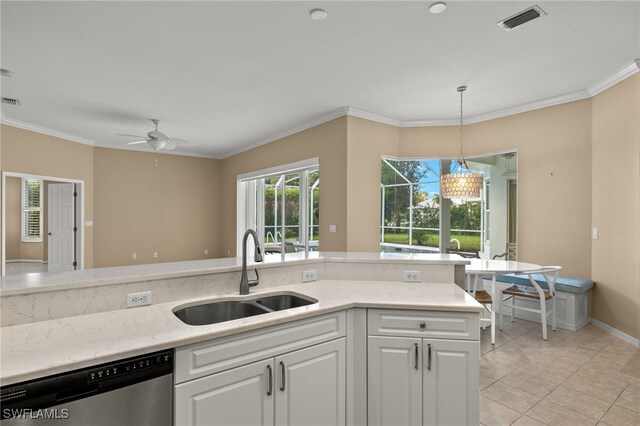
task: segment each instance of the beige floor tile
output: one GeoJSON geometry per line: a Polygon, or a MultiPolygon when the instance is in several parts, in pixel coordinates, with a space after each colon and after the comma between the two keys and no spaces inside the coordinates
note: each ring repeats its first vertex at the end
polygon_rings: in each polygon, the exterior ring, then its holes
{"type": "Polygon", "coordinates": [[[620,372],[639,378],[640,378],[640,350],[636,350],[636,351],[630,360],[620,370],[620,372]]]}
{"type": "Polygon", "coordinates": [[[543,423],[530,417],[526,416],[522,416],[522,417],[512,424],[512,426],[545,426],[545,423],[543,423]]]}
{"type": "Polygon", "coordinates": [[[496,382],[496,379],[493,378],[482,374],[480,374],[480,388],[481,390],[492,384],[496,382]]]}
{"type": "Polygon", "coordinates": [[[510,425],[521,416],[521,414],[509,408],[490,399],[481,396],[480,401],[480,418],[482,423],[488,426],[497,426],[510,425]]]}
{"type": "Polygon", "coordinates": [[[627,387],[616,401],[615,404],[624,408],[640,413],[640,386],[635,384],[631,384],[627,386],[627,387]]]}
{"type": "Polygon", "coordinates": [[[517,370],[528,374],[531,376],[559,385],[575,373],[580,366],[568,366],[560,365],[551,361],[543,362],[543,360],[538,360],[535,362],[521,367],[517,370]]]}
{"type": "Polygon", "coordinates": [[[623,373],[594,365],[590,363],[586,363],[576,372],[583,375],[597,377],[605,381],[613,383],[620,382],[626,384],[632,383],[634,381],[634,377],[623,373]]]}
{"type": "Polygon", "coordinates": [[[521,354],[515,354],[511,352],[504,351],[503,346],[491,352],[484,355],[483,359],[493,364],[497,364],[505,366],[513,367],[515,369],[521,366],[526,361],[521,354]]]}
{"type": "Polygon", "coordinates": [[[611,403],[606,402],[563,386],[560,386],[551,393],[545,399],[562,406],[570,409],[584,415],[592,418],[597,421],[604,415],[611,405],[611,403]]]}
{"type": "Polygon", "coordinates": [[[607,412],[602,419],[601,423],[608,425],[615,426],[635,426],[640,425],[640,414],[638,413],[616,405],[613,405],[607,412]]]}
{"type": "Polygon", "coordinates": [[[593,425],[597,424],[597,421],[574,411],[551,402],[544,399],[527,413],[527,416],[531,417],[548,425],[560,425],[564,426],[571,425],[581,425],[579,426],[593,425]]]}
{"type": "Polygon", "coordinates": [[[569,388],[586,394],[595,398],[601,399],[606,402],[613,403],[626,387],[629,383],[611,380],[604,376],[584,375],[579,373],[575,373],[564,382],[563,385],[569,388]]]}
{"type": "Polygon", "coordinates": [[[529,410],[541,400],[541,398],[528,393],[517,388],[511,386],[501,381],[499,381],[484,389],[481,393],[482,396],[493,400],[511,409],[523,414],[529,410]]]}
{"type": "Polygon", "coordinates": [[[499,380],[504,383],[538,397],[543,398],[553,391],[558,385],[558,384],[544,380],[540,378],[530,375],[524,371],[520,370],[516,370],[499,380]]]}
{"type": "Polygon", "coordinates": [[[618,353],[610,352],[606,352],[603,350],[598,353],[589,360],[589,364],[591,364],[597,367],[605,368],[618,371],[625,367],[629,361],[630,361],[634,354],[629,352],[622,352],[618,353]]]}
{"type": "Polygon", "coordinates": [[[493,363],[485,359],[488,354],[482,356],[480,360],[480,373],[484,375],[488,376],[496,380],[502,378],[519,367],[512,365],[504,365],[497,363],[493,363]]]}

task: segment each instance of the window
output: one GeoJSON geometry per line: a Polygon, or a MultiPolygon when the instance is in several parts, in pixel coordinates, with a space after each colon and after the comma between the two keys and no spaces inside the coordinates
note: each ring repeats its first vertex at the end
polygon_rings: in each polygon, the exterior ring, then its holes
{"type": "Polygon", "coordinates": [[[471,171],[483,174],[485,181],[484,190],[480,201],[441,200],[439,180],[441,173],[460,173],[460,167],[457,162],[446,159],[418,159],[406,160],[385,157],[381,159],[381,201],[380,248],[382,252],[438,252],[442,250],[467,256],[480,256],[487,259],[502,254],[512,239],[515,246],[517,164],[516,153],[500,153],[466,159],[471,171]]]}
{"type": "MultiPolygon", "coordinates": [[[[238,196],[238,241],[242,236],[247,228],[255,228],[266,255],[278,255],[283,257],[290,253],[317,251],[319,246],[319,195],[320,187],[319,166],[316,159],[257,172],[239,177],[238,196]]],[[[241,252],[240,244],[237,251],[241,252]]]]}
{"type": "Polygon", "coordinates": [[[22,227],[22,242],[42,242],[42,179],[23,178],[22,181],[22,227]]]}

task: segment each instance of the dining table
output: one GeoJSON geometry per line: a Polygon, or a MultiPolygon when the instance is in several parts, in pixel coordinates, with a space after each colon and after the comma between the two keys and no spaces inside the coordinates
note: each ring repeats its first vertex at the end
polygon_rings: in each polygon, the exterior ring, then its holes
{"type": "MultiPolygon", "coordinates": [[[[535,273],[543,267],[540,265],[520,261],[502,260],[467,259],[471,262],[465,266],[465,273],[467,276],[467,291],[471,290],[471,280],[473,277],[473,289],[475,290],[478,284],[477,279],[483,280],[486,277],[491,276],[490,294],[491,298],[490,318],[491,334],[491,344],[495,346],[495,310],[496,302],[501,295],[496,294],[496,275],[520,274],[535,273]]],[[[480,281],[481,285],[484,282],[480,281]]]]}

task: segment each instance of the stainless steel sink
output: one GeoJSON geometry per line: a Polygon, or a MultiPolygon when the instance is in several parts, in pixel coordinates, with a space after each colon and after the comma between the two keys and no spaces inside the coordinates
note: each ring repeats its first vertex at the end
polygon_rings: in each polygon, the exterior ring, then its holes
{"type": "Polygon", "coordinates": [[[254,301],[258,304],[264,306],[274,311],[277,311],[304,306],[317,303],[317,300],[309,298],[305,298],[294,295],[287,294],[283,295],[277,295],[260,298],[254,301]]]}
{"type": "Polygon", "coordinates": [[[240,301],[226,301],[222,302],[214,302],[205,304],[186,307],[178,310],[173,313],[185,323],[189,325],[206,325],[253,316],[270,312],[270,311],[257,304],[240,301]]]}
{"type": "Polygon", "coordinates": [[[267,296],[243,300],[231,300],[215,302],[211,302],[180,308],[174,311],[174,314],[183,322],[189,325],[208,325],[262,314],[309,305],[318,302],[314,299],[290,294],[282,294],[280,295],[267,296]]]}

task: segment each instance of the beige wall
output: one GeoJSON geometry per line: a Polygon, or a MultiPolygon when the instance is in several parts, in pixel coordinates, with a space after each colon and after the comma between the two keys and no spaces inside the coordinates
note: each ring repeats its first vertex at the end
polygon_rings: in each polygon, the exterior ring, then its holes
{"type": "Polygon", "coordinates": [[[224,224],[223,241],[223,256],[236,256],[236,206],[237,176],[244,173],[318,157],[320,162],[320,213],[319,234],[321,250],[330,251],[335,250],[344,252],[347,248],[347,188],[346,184],[347,176],[347,117],[342,117],[276,141],[236,155],[223,160],[222,223],[224,224]],[[329,233],[329,224],[336,224],[337,233],[329,233]]]}
{"type": "Polygon", "coordinates": [[[141,264],[210,258],[219,256],[222,228],[220,220],[221,212],[221,165],[219,160],[101,148],[96,148],[94,157],[95,199],[94,203],[95,267],[134,264],[141,264]],[[132,260],[132,253],[136,253],[138,259],[132,260]],[[156,258],[152,257],[154,252],[160,255],[156,258]]]}
{"type": "MultiPolygon", "coordinates": [[[[591,243],[590,238],[591,213],[591,111],[590,100],[584,100],[466,126],[464,132],[464,154],[470,155],[518,149],[518,259],[545,265],[563,265],[565,275],[590,278],[591,243]]],[[[442,127],[401,128],[400,156],[413,157],[435,157],[442,156],[457,157],[459,149],[459,135],[457,127],[442,127]]]]}
{"type": "Polygon", "coordinates": [[[599,239],[593,240],[591,265],[592,277],[596,282],[593,298],[593,317],[635,337],[640,339],[640,110],[640,73],[592,98],[593,114],[592,129],[593,135],[592,176],[593,188],[592,211],[592,226],[599,229],[599,239]]]}
{"type": "MultiPolygon", "coordinates": [[[[0,125],[0,131],[2,139],[2,171],[15,172],[83,180],[85,185],[85,220],[93,220],[93,196],[94,192],[93,171],[93,147],[38,133],[5,125],[0,125]]],[[[85,226],[85,268],[92,268],[94,260],[93,256],[94,238],[93,228],[85,226]]]]}
{"type": "Polygon", "coordinates": [[[381,155],[397,156],[399,148],[400,129],[396,127],[348,116],[347,145],[347,250],[358,252],[376,252],[380,251],[381,193],[380,187],[381,177],[381,155]]]}

